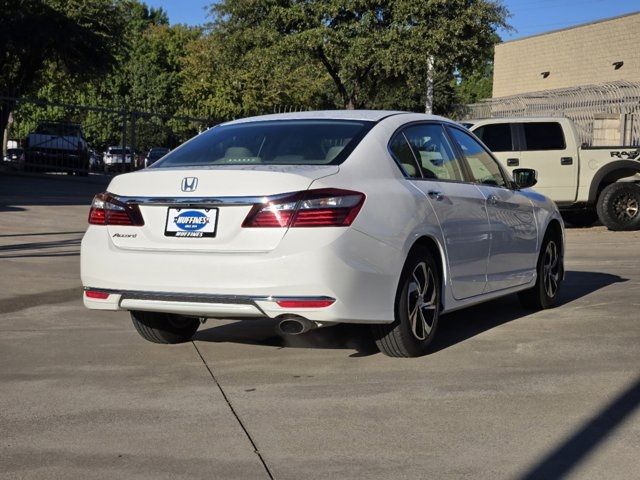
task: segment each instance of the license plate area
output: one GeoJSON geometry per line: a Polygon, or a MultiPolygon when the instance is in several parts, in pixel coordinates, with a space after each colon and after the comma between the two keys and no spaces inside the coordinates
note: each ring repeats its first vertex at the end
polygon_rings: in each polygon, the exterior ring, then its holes
{"type": "Polygon", "coordinates": [[[217,230],[218,208],[168,208],[165,226],[165,236],[172,237],[194,238],[215,237],[217,230]]]}

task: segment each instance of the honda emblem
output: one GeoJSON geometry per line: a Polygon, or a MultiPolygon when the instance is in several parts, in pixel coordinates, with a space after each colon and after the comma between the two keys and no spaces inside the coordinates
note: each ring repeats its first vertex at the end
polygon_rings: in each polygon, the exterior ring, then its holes
{"type": "Polygon", "coordinates": [[[198,178],[196,177],[185,177],[182,181],[181,186],[181,190],[184,192],[193,192],[196,190],[198,183],[198,178]]]}

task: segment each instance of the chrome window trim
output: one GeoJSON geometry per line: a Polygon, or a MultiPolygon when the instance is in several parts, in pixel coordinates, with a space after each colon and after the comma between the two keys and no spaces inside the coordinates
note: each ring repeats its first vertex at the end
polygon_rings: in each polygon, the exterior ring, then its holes
{"type": "Polygon", "coordinates": [[[252,206],[256,204],[265,204],[270,201],[282,199],[295,194],[295,192],[291,192],[274,195],[256,196],[220,197],[162,197],[122,196],[106,192],[116,200],[126,204],[137,205],[170,206],[178,205],[187,207],[204,206],[252,206]]]}

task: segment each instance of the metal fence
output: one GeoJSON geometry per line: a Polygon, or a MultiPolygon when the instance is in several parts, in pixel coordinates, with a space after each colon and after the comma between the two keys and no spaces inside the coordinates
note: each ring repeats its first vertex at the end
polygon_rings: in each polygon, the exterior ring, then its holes
{"type": "Polygon", "coordinates": [[[171,115],[155,112],[147,112],[123,108],[117,109],[100,106],[57,103],[39,99],[0,97],[0,109],[10,112],[8,125],[4,133],[2,165],[6,168],[29,171],[54,172],[85,175],[91,171],[102,172],[112,171],[117,172],[134,170],[143,167],[145,155],[151,148],[158,147],[172,149],[216,123],[211,119],[171,115]],[[111,151],[116,151],[114,155],[105,155],[111,151]]]}
{"type": "Polygon", "coordinates": [[[620,143],[628,145],[640,145],[640,84],[622,81],[599,85],[590,85],[523,94],[491,99],[465,106],[461,115],[461,119],[474,119],[516,117],[569,117],[575,124],[582,143],[590,145],[594,144],[594,123],[603,118],[618,118],[620,126],[620,143]]]}

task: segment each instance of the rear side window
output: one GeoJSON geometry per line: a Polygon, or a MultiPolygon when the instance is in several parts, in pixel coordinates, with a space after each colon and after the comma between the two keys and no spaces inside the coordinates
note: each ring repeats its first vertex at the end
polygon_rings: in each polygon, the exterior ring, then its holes
{"type": "Polygon", "coordinates": [[[418,166],[410,145],[402,132],[399,132],[394,136],[389,145],[389,148],[395,159],[407,176],[413,178],[422,178],[421,172],[418,166]]]}
{"type": "Polygon", "coordinates": [[[511,125],[507,123],[500,124],[491,124],[480,127],[473,132],[492,152],[510,152],[515,150],[513,143],[511,129],[511,125]]]}
{"type": "Polygon", "coordinates": [[[525,137],[526,150],[530,151],[535,150],[564,150],[566,147],[565,140],[561,125],[556,122],[531,122],[522,124],[525,137]]]}
{"type": "Polygon", "coordinates": [[[169,167],[266,164],[271,165],[322,165],[342,163],[375,123],[362,121],[322,120],[284,120],[280,121],[260,121],[218,126],[196,137],[179,148],[170,152],[150,168],[165,168],[169,167]]]}

